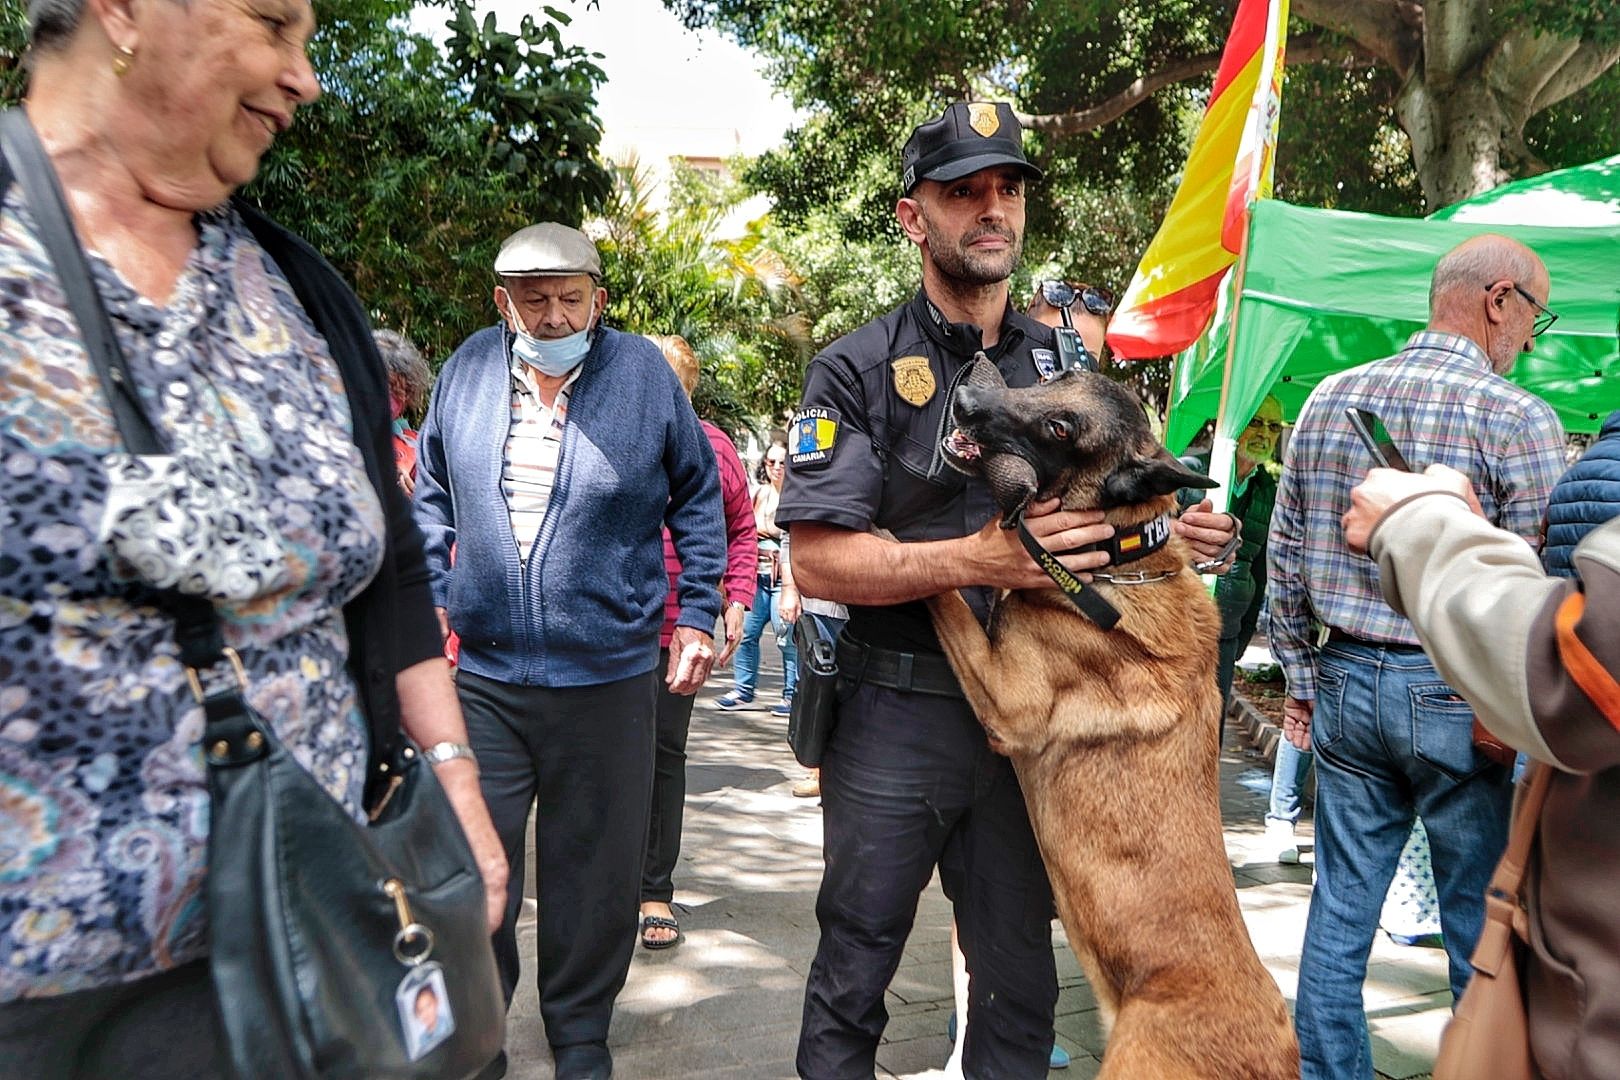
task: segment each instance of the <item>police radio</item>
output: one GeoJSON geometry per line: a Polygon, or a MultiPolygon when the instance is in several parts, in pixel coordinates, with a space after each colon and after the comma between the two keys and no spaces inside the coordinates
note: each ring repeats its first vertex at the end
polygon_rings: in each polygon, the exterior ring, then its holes
{"type": "Polygon", "coordinates": [[[1078,333],[1072,326],[1070,313],[1067,308],[1061,308],[1062,316],[1065,326],[1054,328],[1058,367],[1058,372],[1077,371],[1097,372],[1099,368],[1096,358],[1084,344],[1078,333]]]}

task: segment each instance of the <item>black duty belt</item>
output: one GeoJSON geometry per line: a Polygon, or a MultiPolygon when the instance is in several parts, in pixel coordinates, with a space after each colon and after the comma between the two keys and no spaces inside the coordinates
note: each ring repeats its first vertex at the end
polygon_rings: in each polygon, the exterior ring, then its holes
{"type": "Polygon", "coordinates": [[[1338,643],[1405,652],[1424,652],[1422,646],[1413,644],[1377,641],[1358,637],[1337,628],[1330,628],[1326,641],[1338,643]]]}
{"type": "Polygon", "coordinates": [[[900,652],[867,645],[841,633],[836,644],[840,674],[857,682],[909,692],[961,699],[964,695],[949,663],[942,654],[900,652]]]}

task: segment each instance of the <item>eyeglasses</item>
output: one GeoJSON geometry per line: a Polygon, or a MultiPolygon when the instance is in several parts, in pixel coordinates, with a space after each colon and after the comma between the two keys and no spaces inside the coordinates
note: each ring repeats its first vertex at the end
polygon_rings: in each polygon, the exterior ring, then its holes
{"type": "Polygon", "coordinates": [[[1113,297],[1107,290],[1087,285],[1078,289],[1068,282],[1047,280],[1041,283],[1040,290],[1043,301],[1054,308],[1069,309],[1078,298],[1086,311],[1095,316],[1106,316],[1112,311],[1113,297]]]}
{"type": "Polygon", "coordinates": [[[1557,320],[1559,316],[1533,297],[1528,291],[1515,282],[1511,287],[1536,309],[1538,313],[1534,321],[1532,331],[1532,337],[1538,337],[1545,333],[1557,320]]]}
{"type": "Polygon", "coordinates": [[[767,457],[764,462],[768,466],[781,466],[785,465],[786,457],[767,457]]]}
{"type": "Polygon", "coordinates": [[[1274,435],[1279,434],[1285,425],[1280,421],[1264,421],[1257,417],[1250,421],[1247,427],[1258,431],[1264,431],[1274,435]]]}

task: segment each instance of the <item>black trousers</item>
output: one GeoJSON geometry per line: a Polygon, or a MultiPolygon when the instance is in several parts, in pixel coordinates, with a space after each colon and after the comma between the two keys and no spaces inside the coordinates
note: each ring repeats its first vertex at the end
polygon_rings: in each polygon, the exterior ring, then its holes
{"type": "Polygon", "coordinates": [[[816,909],[822,934],[807,983],[797,1070],[807,1080],[868,1080],[873,1076],[876,1050],[888,1018],[883,996],[899,964],[921,894],[937,865],[952,901],[971,981],[964,1072],[976,1080],[1045,1077],[1052,1042],[1057,986],[1051,941],[1052,893],[1010,761],[990,751],[982,728],[965,701],[862,685],[844,705],[822,765],[825,871],[816,909]]]}
{"type": "Polygon", "coordinates": [[[677,695],[670,692],[662,677],[667,668],[669,652],[666,648],[661,651],[657,676],[654,767],[650,817],[640,896],[642,902],[654,901],[671,902],[673,895],[672,874],[680,853],[686,782],[686,747],[696,694],[677,695]]]}
{"type": "Polygon", "coordinates": [[[495,956],[509,1003],[521,971],[515,930],[524,892],[524,834],[531,804],[535,804],[538,981],[541,1013],[553,1048],[606,1041],[614,1000],[624,983],[633,953],[652,773],[655,671],[603,685],[554,689],[506,684],[461,671],[457,676],[458,695],[479,762],[482,791],[510,865],[506,914],[494,938],[495,956]]]}
{"type": "Polygon", "coordinates": [[[169,1080],[180,1077],[208,1080],[226,1075],[227,1054],[218,1018],[208,962],[205,958],[138,981],[47,998],[14,1001],[0,1006],[0,1080],[169,1080]]]}

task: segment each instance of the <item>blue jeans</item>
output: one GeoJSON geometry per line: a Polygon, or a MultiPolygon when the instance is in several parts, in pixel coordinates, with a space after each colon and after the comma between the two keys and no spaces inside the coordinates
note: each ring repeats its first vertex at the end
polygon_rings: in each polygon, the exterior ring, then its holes
{"type": "Polygon", "coordinates": [[[1442,680],[1426,656],[1418,651],[1330,641],[1318,654],[1312,736],[1317,772],[1315,839],[1317,881],[1312,895],[1299,974],[1296,1023],[1301,1048],[1303,1080],[1374,1077],[1362,993],[1369,952],[1386,894],[1415,814],[1428,830],[1452,991],[1459,998],[1472,972],[1469,960],[1483,923],[1484,889],[1505,846],[1511,791],[1507,769],[1489,762],[1472,747],[1472,710],[1442,680]]]}
{"type": "Polygon", "coordinates": [[[1295,826],[1302,813],[1301,795],[1305,776],[1312,764],[1313,754],[1309,751],[1301,751],[1284,738],[1278,741],[1275,758],[1269,805],[1266,817],[1266,822],[1281,821],[1295,826]]]}
{"type": "MultiPolygon", "coordinates": [[[[762,574],[757,580],[757,588],[753,605],[745,621],[742,636],[734,657],[734,679],[736,689],[751,699],[755,694],[760,662],[760,639],[766,627],[774,622],[774,615],[779,605],[780,585],[762,574]]],[[[795,693],[797,681],[797,656],[790,626],[779,642],[783,665],[783,697],[788,699],[795,693]]]]}

